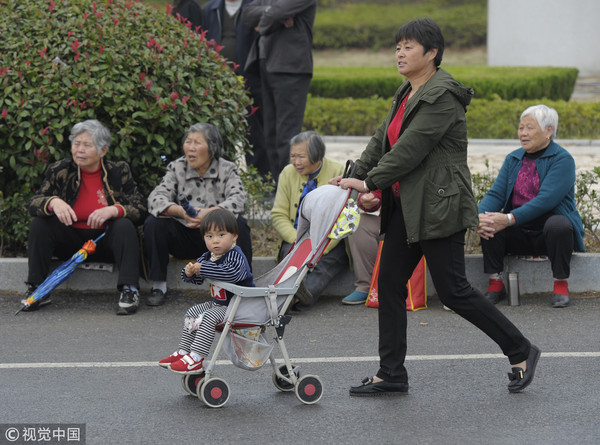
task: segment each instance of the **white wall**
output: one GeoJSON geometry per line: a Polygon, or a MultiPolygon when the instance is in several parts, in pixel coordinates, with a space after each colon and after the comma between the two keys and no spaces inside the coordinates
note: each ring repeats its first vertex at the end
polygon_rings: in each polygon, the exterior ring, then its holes
{"type": "Polygon", "coordinates": [[[488,37],[487,48],[488,66],[548,66],[575,67],[580,70],[580,76],[600,75],[600,0],[488,0],[488,37]]]}

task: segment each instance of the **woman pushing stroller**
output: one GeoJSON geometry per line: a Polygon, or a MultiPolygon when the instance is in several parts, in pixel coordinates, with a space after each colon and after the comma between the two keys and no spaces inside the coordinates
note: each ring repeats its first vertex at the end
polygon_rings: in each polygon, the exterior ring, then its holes
{"type": "MultiPolygon", "coordinates": [[[[181,276],[184,281],[200,285],[207,279],[229,282],[246,287],[254,287],[253,277],[246,257],[236,243],[238,236],[238,225],[236,217],[230,212],[224,209],[217,209],[212,211],[203,219],[199,228],[208,249],[195,263],[189,262],[182,271],[181,276]]],[[[230,292],[211,284],[212,300],[193,306],[186,312],[182,334],[178,349],[170,356],[159,361],[160,366],[180,374],[197,374],[203,372],[203,360],[208,356],[215,334],[215,327],[225,319],[228,304],[233,296],[230,292]]]]}

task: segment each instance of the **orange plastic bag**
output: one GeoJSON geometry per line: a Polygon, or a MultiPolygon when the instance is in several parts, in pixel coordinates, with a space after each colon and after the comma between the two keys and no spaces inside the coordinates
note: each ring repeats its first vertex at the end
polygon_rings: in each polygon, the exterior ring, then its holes
{"type": "MultiPolygon", "coordinates": [[[[424,256],[423,256],[414,271],[408,283],[408,296],[406,302],[406,309],[410,311],[414,311],[427,308],[426,273],[426,261],[424,256]]],[[[380,264],[380,260],[383,243],[381,240],[379,246],[368,296],[366,303],[366,307],[378,307],[378,276],[380,264]]]]}

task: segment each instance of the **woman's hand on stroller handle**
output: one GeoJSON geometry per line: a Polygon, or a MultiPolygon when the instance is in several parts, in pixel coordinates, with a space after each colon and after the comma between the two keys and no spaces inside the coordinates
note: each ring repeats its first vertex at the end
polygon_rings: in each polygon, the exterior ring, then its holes
{"type": "Polygon", "coordinates": [[[359,179],[353,178],[343,178],[339,176],[329,181],[329,183],[333,185],[337,185],[346,190],[351,188],[359,192],[364,193],[368,192],[368,189],[366,189],[364,181],[359,179]]]}

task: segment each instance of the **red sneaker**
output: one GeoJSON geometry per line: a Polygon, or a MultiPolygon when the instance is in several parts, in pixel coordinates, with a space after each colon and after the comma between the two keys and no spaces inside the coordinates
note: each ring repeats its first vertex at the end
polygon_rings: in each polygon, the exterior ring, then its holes
{"type": "Polygon", "coordinates": [[[180,374],[198,374],[203,372],[203,359],[196,361],[189,353],[177,361],[171,364],[170,370],[180,374]]]}
{"type": "Polygon", "coordinates": [[[169,368],[169,367],[172,363],[177,361],[184,357],[185,356],[181,354],[177,351],[176,351],[168,357],[163,359],[158,362],[159,366],[163,367],[164,368],[169,368]]]}

